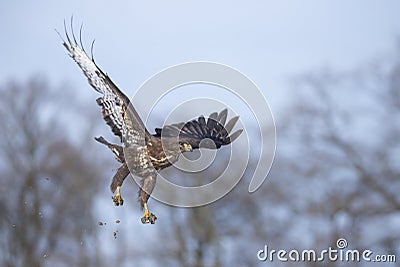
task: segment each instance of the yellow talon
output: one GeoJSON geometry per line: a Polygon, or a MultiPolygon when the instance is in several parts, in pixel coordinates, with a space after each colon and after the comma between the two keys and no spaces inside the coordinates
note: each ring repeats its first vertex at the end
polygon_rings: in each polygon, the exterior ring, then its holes
{"type": "Polygon", "coordinates": [[[145,212],[144,210],[144,215],[141,219],[141,222],[144,224],[146,224],[150,222],[152,224],[154,224],[157,218],[153,213],[149,213],[148,207],[146,202],[145,204],[144,202],[144,206],[145,212]]]}
{"type": "Polygon", "coordinates": [[[113,201],[116,206],[122,206],[123,204],[123,199],[120,192],[120,186],[117,186],[117,193],[112,197],[113,201]]]}

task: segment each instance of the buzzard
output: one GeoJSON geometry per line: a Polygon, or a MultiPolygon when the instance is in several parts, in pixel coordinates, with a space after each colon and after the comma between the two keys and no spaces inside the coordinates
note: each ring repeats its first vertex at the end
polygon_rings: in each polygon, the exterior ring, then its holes
{"type": "Polygon", "coordinates": [[[178,123],[155,129],[155,134],[150,134],[128,98],[96,64],[93,58],[93,51],[90,59],[82,45],[80,32],[80,44],[78,44],[72,29],[72,38],[70,37],[64,23],[66,41],[60,36],[63,40],[63,45],[83,72],[91,86],[102,95],[96,101],[101,108],[103,118],[115,135],[119,137],[121,145],[110,143],[102,137],[96,137],[95,140],[107,146],[114,154],[116,159],[121,165],[112,179],[111,190],[115,194],[112,198],[116,206],[123,205],[123,199],[121,195],[121,187],[125,179],[130,173],[140,179],[139,200],[141,209],[144,210],[144,216],[140,219],[143,224],[149,223],[154,224],[157,217],[149,211],[147,203],[156,183],[157,173],[177,161],[181,153],[190,152],[200,147],[200,143],[204,140],[202,147],[213,149],[217,149],[234,141],[241,134],[242,129],[230,134],[239,117],[234,117],[226,124],[227,110],[223,110],[219,113],[215,112],[211,114],[207,120],[202,116],[188,122],[178,123]]]}

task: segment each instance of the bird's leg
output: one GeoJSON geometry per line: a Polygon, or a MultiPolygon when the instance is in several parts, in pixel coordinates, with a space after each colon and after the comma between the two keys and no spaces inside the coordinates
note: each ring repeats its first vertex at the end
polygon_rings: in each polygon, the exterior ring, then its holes
{"type": "Polygon", "coordinates": [[[144,215],[141,219],[141,222],[144,224],[146,224],[150,222],[152,224],[154,224],[157,218],[153,213],[149,213],[148,206],[146,202],[144,204],[144,215]]]}
{"type": "Polygon", "coordinates": [[[117,192],[112,198],[112,199],[114,203],[114,205],[118,206],[122,206],[123,205],[123,201],[124,201],[121,195],[120,190],[121,187],[119,186],[117,186],[117,192]]]}

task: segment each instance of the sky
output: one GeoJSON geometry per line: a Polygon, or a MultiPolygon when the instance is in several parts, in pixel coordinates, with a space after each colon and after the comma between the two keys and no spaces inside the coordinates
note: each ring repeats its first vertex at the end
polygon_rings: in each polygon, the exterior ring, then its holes
{"type": "MultiPolygon", "coordinates": [[[[64,1],[44,0],[40,1],[0,0],[0,87],[10,81],[23,83],[36,76],[44,78],[53,86],[62,88],[66,84],[81,89],[77,98],[86,97],[94,109],[94,99],[99,97],[90,87],[75,63],[69,58],[55,29],[63,33],[63,20],[69,21],[73,14],[75,32],[83,25],[83,41],[87,50],[95,38],[94,55],[97,63],[128,96],[132,95],[148,78],[166,68],[181,63],[195,61],[208,61],[221,63],[237,69],[256,83],[268,101],[274,115],[283,110],[293,88],[288,83],[292,77],[326,68],[348,70],[390,53],[395,50],[400,32],[400,1],[346,0],[327,1],[315,0],[290,1],[286,0],[276,1],[157,1],[82,1],[74,0],[64,1]]],[[[105,213],[112,213],[110,217],[120,216],[122,212],[109,206],[105,213]]],[[[132,213],[129,221],[138,223],[137,213],[132,213]]],[[[108,196],[108,187],[104,187],[104,194],[108,196]]],[[[127,210],[137,209],[128,206],[127,210]]]]}
{"type": "MultiPolygon", "coordinates": [[[[273,111],[278,112],[290,93],[288,82],[292,77],[327,67],[340,70],[353,68],[394,50],[400,30],[400,21],[398,17],[400,1],[344,1],[217,1],[119,1],[112,3],[103,0],[91,1],[50,1],[16,1],[0,1],[0,85],[12,80],[23,82],[35,76],[43,77],[55,86],[70,84],[76,87],[88,88],[85,80],[77,67],[68,57],[55,30],[62,32],[64,18],[69,25],[70,16],[74,15],[74,26],[76,33],[83,22],[83,38],[86,48],[90,48],[91,40],[96,39],[94,53],[96,61],[128,95],[133,94],[149,77],[170,66],[191,61],[211,61],[228,65],[240,71],[254,81],[265,95],[273,111]]],[[[81,93],[90,95],[95,93],[87,90],[81,93]]]]}

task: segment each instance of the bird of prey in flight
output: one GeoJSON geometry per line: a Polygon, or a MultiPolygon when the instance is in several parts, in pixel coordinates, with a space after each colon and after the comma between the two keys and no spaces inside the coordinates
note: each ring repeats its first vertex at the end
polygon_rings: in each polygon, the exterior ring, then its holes
{"type": "Polygon", "coordinates": [[[113,178],[110,188],[115,195],[111,198],[116,206],[123,205],[123,199],[121,195],[121,187],[125,179],[130,173],[140,179],[139,200],[141,209],[145,211],[141,220],[143,224],[148,223],[154,224],[157,217],[149,211],[147,203],[156,183],[157,175],[159,171],[172,165],[183,152],[190,152],[200,147],[200,142],[208,138],[207,142],[202,142],[202,147],[213,149],[217,149],[234,141],[241,134],[242,129],[230,134],[239,117],[234,117],[226,123],[227,115],[227,110],[223,109],[220,113],[214,112],[207,119],[203,116],[187,122],[183,122],[156,128],[154,134],[150,134],[128,98],[95,63],[93,56],[89,57],[84,48],[81,41],[81,31],[80,31],[79,45],[74,34],[71,21],[72,36],[69,35],[64,23],[66,42],[63,38],[63,45],[83,72],[91,86],[102,95],[96,101],[101,108],[103,118],[115,135],[119,137],[121,145],[110,143],[101,136],[94,139],[107,146],[115,155],[116,160],[121,164],[113,178]]]}

